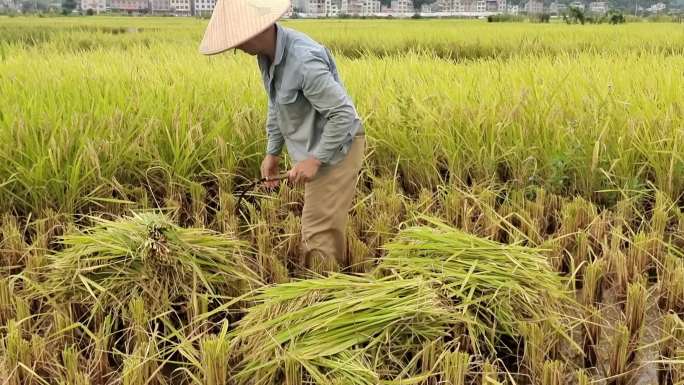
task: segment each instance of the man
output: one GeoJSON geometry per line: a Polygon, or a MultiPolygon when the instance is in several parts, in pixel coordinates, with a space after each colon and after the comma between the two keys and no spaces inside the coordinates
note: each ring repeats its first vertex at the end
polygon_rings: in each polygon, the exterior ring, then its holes
{"type": "MultiPolygon", "coordinates": [[[[335,63],[328,50],[302,33],[280,26],[276,22],[289,8],[289,0],[218,0],[200,48],[203,54],[214,54],[235,48],[257,57],[265,88],[269,98],[266,128],[268,138],[265,158],[261,166],[262,177],[271,178],[279,174],[280,155],[284,144],[295,166],[286,174],[291,182],[306,185],[302,217],[302,246],[306,267],[317,272],[335,271],[347,266],[345,232],[348,212],[354,196],[358,174],[362,164],[365,145],[364,130],[354,106],[340,80],[335,63]]],[[[278,182],[274,180],[266,182],[267,187],[276,187],[278,182]]]]}

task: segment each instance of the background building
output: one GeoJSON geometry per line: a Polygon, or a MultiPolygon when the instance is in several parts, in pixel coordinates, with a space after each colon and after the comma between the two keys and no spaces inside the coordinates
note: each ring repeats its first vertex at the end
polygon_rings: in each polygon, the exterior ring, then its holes
{"type": "Polygon", "coordinates": [[[85,12],[89,10],[93,10],[97,14],[104,13],[107,9],[107,4],[106,0],[81,0],[80,6],[82,11],[85,12]]]}

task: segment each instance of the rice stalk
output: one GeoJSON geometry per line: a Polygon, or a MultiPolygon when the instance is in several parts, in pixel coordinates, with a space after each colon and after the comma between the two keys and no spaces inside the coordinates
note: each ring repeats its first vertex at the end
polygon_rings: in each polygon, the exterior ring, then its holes
{"type": "Polygon", "coordinates": [[[105,384],[107,380],[106,380],[112,371],[112,369],[109,363],[109,356],[112,343],[112,334],[114,323],[114,319],[111,314],[107,314],[99,326],[93,339],[92,352],[92,363],[94,366],[93,375],[93,379],[96,384],[105,384]]]}
{"type": "Polygon", "coordinates": [[[23,385],[31,381],[32,374],[26,368],[32,368],[31,352],[29,341],[25,340],[22,335],[22,329],[15,320],[9,320],[6,325],[6,329],[4,338],[0,340],[0,352],[2,353],[4,365],[9,374],[6,378],[7,385],[23,385]]]}
{"type": "Polygon", "coordinates": [[[658,364],[658,376],[659,384],[677,384],[684,380],[684,352],[680,349],[684,342],[684,322],[677,314],[671,313],[663,317],[661,342],[659,348],[660,357],[661,359],[658,364]]]}
{"type": "Polygon", "coordinates": [[[605,261],[602,259],[597,259],[589,264],[585,270],[581,294],[581,303],[586,306],[598,306],[602,298],[604,274],[606,265],[605,261]]]}
{"type": "Polygon", "coordinates": [[[584,367],[595,367],[598,363],[598,349],[600,341],[601,332],[603,325],[600,310],[592,305],[587,308],[583,322],[582,336],[583,340],[584,362],[584,367]]]}
{"type": "Polygon", "coordinates": [[[630,337],[630,342],[629,346],[630,356],[629,361],[634,361],[637,349],[643,333],[645,313],[646,313],[646,305],[648,298],[648,294],[645,287],[639,282],[634,282],[628,286],[627,300],[625,309],[626,319],[626,324],[630,337]]]}
{"type": "Polygon", "coordinates": [[[373,264],[374,266],[373,254],[369,247],[360,239],[350,226],[347,229],[347,253],[349,260],[350,270],[355,273],[366,273],[371,271],[373,264]]]}
{"type": "Polygon", "coordinates": [[[482,367],[481,380],[481,385],[500,385],[503,383],[499,381],[499,372],[496,364],[489,361],[485,361],[482,367]]]}
{"type": "Polygon", "coordinates": [[[19,222],[16,217],[5,213],[2,217],[2,226],[0,229],[0,255],[2,259],[3,274],[10,274],[21,266],[22,258],[28,251],[29,247],[24,238],[25,231],[20,226],[19,222]]]}
{"type": "Polygon", "coordinates": [[[10,319],[15,318],[14,305],[12,300],[13,296],[13,287],[12,281],[8,278],[0,278],[0,325],[5,325],[10,319]]]}
{"type": "Polygon", "coordinates": [[[586,370],[584,369],[577,369],[575,373],[576,381],[577,385],[589,385],[591,384],[591,380],[586,370]]]}
{"type": "Polygon", "coordinates": [[[447,385],[466,385],[466,380],[470,370],[471,355],[467,352],[455,351],[451,352],[447,351],[442,361],[443,382],[447,385]]]}
{"type": "Polygon", "coordinates": [[[665,257],[664,264],[659,281],[659,288],[660,296],[659,300],[660,308],[664,311],[671,311],[680,314],[684,314],[684,261],[675,255],[670,254],[665,257]]]}
{"type": "Polygon", "coordinates": [[[608,378],[606,380],[608,385],[626,385],[629,381],[628,368],[632,354],[630,350],[630,332],[628,328],[624,323],[620,323],[616,327],[612,342],[609,358],[608,378]]]}
{"type": "Polygon", "coordinates": [[[561,385],[565,384],[565,380],[566,364],[563,362],[555,360],[551,361],[543,361],[542,375],[541,380],[541,385],[561,385]]]}
{"type": "Polygon", "coordinates": [[[200,345],[202,369],[203,384],[208,385],[228,385],[230,369],[228,365],[228,357],[230,356],[229,341],[227,337],[228,329],[228,323],[224,321],[221,331],[218,335],[207,336],[203,338],[200,345]]]}
{"type": "Polygon", "coordinates": [[[90,381],[87,374],[82,372],[80,369],[84,366],[81,360],[81,356],[77,346],[69,345],[62,350],[61,355],[63,367],[62,381],[66,384],[73,385],[89,385],[90,381]]]}

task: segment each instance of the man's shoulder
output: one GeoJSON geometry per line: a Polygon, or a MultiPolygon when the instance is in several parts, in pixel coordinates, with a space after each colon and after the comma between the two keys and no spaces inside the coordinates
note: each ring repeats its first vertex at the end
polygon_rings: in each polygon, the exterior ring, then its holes
{"type": "Polygon", "coordinates": [[[288,58],[292,58],[299,63],[303,63],[315,58],[322,58],[326,57],[326,50],[324,46],[317,42],[307,35],[303,33],[286,27],[282,27],[287,35],[288,58]]]}

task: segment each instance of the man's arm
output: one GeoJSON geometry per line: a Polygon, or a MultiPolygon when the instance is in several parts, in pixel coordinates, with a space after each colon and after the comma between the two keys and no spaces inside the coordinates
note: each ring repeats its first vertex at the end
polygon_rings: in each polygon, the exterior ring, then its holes
{"type": "Polygon", "coordinates": [[[309,54],[304,58],[304,62],[301,67],[302,73],[302,92],[314,108],[318,112],[328,120],[323,130],[319,146],[313,156],[324,164],[328,163],[346,140],[352,127],[358,119],[356,112],[344,88],[334,78],[326,62],[315,55],[309,54]]]}
{"type": "Polygon", "coordinates": [[[267,120],[266,124],[267,136],[267,147],[266,151],[267,155],[279,156],[281,152],[284,143],[284,139],[279,127],[277,119],[276,110],[269,98],[267,120]]]}

